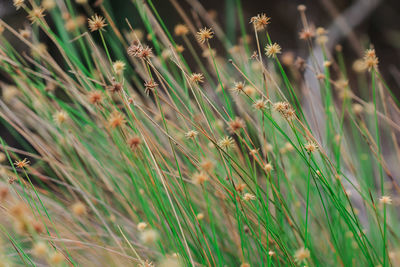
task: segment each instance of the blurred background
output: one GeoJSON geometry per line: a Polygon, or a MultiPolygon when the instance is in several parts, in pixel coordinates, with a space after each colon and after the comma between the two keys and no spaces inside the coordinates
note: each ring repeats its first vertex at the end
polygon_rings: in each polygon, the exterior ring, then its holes
{"type": "MultiPolygon", "coordinates": [[[[301,29],[301,24],[297,7],[300,3],[307,6],[307,14],[309,21],[317,27],[329,28],[340,15],[344,15],[353,8],[353,13],[344,19],[347,24],[357,24],[350,27],[351,33],[344,34],[337,42],[343,46],[343,52],[349,65],[357,58],[360,57],[365,45],[372,43],[377,51],[380,62],[380,69],[387,80],[398,88],[399,83],[400,35],[400,0],[394,0],[281,0],[277,1],[259,0],[241,0],[245,23],[253,16],[259,13],[265,13],[273,19],[269,30],[271,37],[282,46],[285,51],[292,50],[298,55],[306,56],[307,48],[304,42],[298,38],[298,34],[301,29]]],[[[238,16],[236,9],[239,0],[175,0],[187,11],[189,18],[191,15],[192,3],[197,2],[213,14],[226,31],[227,35],[232,43],[236,43],[240,34],[238,16]]],[[[125,18],[135,21],[140,25],[140,19],[129,0],[113,0],[108,2],[115,16],[121,27],[126,27],[125,18]]],[[[25,11],[16,11],[12,4],[12,0],[0,0],[0,17],[16,28],[25,28],[24,23],[28,23],[25,18],[25,11]]],[[[170,30],[178,23],[182,23],[182,19],[172,6],[170,0],[151,0],[170,30]]],[[[93,7],[103,0],[88,0],[93,7]]],[[[62,2],[66,0],[54,0],[62,2]]]]}

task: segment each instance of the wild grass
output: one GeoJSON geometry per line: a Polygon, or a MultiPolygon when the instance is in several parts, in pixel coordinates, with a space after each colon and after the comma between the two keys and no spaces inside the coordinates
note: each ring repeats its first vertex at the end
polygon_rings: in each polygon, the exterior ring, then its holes
{"type": "Polygon", "coordinates": [[[180,15],[182,23],[170,29],[152,1],[126,1],[126,9],[135,9],[140,17],[122,19],[106,0],[90,5],[85,1],[24,1],[14,0],[15,7],[28,15],[31,22],[26,29],[16,29],[0,19],[0,68],[4,76],[0,106],[1,125],[17,140],[19,147],[8,146],[6,138],[1,138],[1,266],[349,266],[396,266],[400,264],[398,196],[399,154],[399,105],[379,71],[378,56],[370,43],[364,43],[365,57],[356,61],[352,69],[346,68],[341,48],[327,49],[331,34],[323,28],[315,29],[308,20],[305,6],[299,6],[299,18],[304,28],[300,34],[309,52],[308,59],[298,58],[268,32],[270,27],[279,27],[263,13],[246,19],[239,0],[227,10],[238,13],[240,27],[236,30],[232,25],[225,31],[197,1],[188,1],[192,9],[190,13],[176,1],[171,0],[171,14],[180,15]],[[355,83],[347,82],[350,75],[358,77],[355,83]],[[232,38],[238,30],[242,35],[232,43],[232,38]],[[15,49],[15,37],[23,48],[15,49]]]}

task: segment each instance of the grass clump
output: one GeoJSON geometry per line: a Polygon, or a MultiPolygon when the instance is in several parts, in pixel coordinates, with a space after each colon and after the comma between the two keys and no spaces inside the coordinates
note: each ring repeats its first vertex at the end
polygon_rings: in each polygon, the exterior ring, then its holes
{"type": "MultiPolygon", "coordinates": [[[[1,84],[0,116],[2,125],[18,141],[20,148],[12,147],[1,137],[1,236],[2,240],[1,255],[9,265],[108,266],[387,266],[399,264],[398,193],[398,125],[399,105],[378,70],[379,60],[374,49],[367,44],[364,58],[358,60],[354,68],[359,82],[350,85],[347,78],[352,70],[346,70],[340,48],[331,52],[327,47],[329,32],[324,29],[311,27],[307,20],[305,6],[298,6],[303,27],[300,35],[311,52],[308,59],[296,58],[268,34],[268,27],[275,27],[267,15],[259,14],[249,19],[240,18],[243,36],[233,45],[210,14],[196,4],[192,8],[197,15],[192,21],[176,1],[171,1],[175,12],[183,17],[181,23],[169,30],[152,1],[133,1],[125,4],[140,16],[140,23],[128,17],[124,21],[116,20],[118,12],[105,0],[92,7],[87,1],[76,1],[77,5],[67,1],[14,1],[15,7],[26,13],[31,25],[18,31],[0,19],[0,68],[6,78],[1,84]],[[17,50],[10,37],[15,36],[24,47],[17,50]]],[[[238,4],[238,15],[243,13],[238,4]]]]}

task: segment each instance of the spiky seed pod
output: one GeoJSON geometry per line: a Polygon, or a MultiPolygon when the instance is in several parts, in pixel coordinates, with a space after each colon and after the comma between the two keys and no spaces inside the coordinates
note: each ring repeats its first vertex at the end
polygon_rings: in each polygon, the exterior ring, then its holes
{"type": "Polygon", "coordinates": [[[199,43],[204,43],[209,40],[213,38],[214,33],[211,28],[208,28],[204,27],[197,32],[196,37],[199,43]]]}
{"type": "Polygon", "coordinates": [[[265,48],[265,54],[269,57],[274,57],[277,55],[275,54],[280,54],[281,52],[281,48],[278,43],[274,43],[272,44],[268,44],[265,48]]]}
{"type": "Polygon", "coordinates": [[[226,150],[232,147],[234,143],[234,141],[231,137],[227,136],[223,137],[218,143],[218,144],[222,149],[226,150]]]}
{"type": "Polygon", "coordinates": [[[195,84],[202,83],[203,83],[204,78],[203,74],[199,73],[193,73],[190,77],[189,79],[191,83],[195,84]]]}
{"type": "Polygon", "coordinates": [[[269,23],[270,25],[270,17],[267,17],[266,14],[262,13],[255,16],[253,16],[250,21],[250,23],[252,23],[257,31],[260,31],[266,28],[269,23]]]}
{"type": "Polygon", "coordinates": [[[91,32],[97,31],[99,30],[103,30],[107,25],[105,20],[103,17],[96,14],[89,18],[88,21],[88,25],[91,32]]]}
{"type": "Polygon", "coordinates": [[[45,16],[44,12],[45,10],[43,8],[39,7],[35,7],[30,11],[28,15],[28,19],[30,20],[32,24],[39,21],[39,20],[45,16]]]}

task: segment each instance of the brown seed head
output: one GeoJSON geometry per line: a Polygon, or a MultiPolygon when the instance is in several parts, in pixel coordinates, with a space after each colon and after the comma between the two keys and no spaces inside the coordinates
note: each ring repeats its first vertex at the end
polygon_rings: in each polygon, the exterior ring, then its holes
{"type": "Polygon", "coordinates": [[[243,92],[243,91],[245,87],[245,83],[243,82],[235,82],[234,84],[234,88],[233,86],[232,91],[236,92],[237,95],[243,92]]]}
{"type": "Polygon", "coordinates": [[[45,10],[43,8],[39,7],[35,7],[29,12],[28,19],[30,20],[32,24],[39,21],[39,20],[45,16],[44,13],[45,10]]]}
{"type": "Polygon", "coordinates": [[[98,105],[102,102],[103,98],[103,96],[101,92],[102,91],[100,91],[94,90],[96,91],[91,91],[88,96],[89,102],[94,105],[98,105]]]}
{"type": "Polygon", "coordinates": [[[13,0],[13,4],[16,8],[16,10],[20,9],[24,4],[25,0],[13,0]]]}
{"type": "Polygon", "coordinates": [[[307,249],[303,247],[301,248],[300,249],[296,251],[294,256],[296,261],[299,262],[299,263],[304,261],[310,257],[310,251],[307,249]]]}
{"type": "Polygon", "coordinates": [[[251,18],[250,23],[252,23],[257,31],[258,31],[262,30],[266,28],[269,23],[270,25],[270,17],[267,17],[266,14],[262,13],[255,16],[254,16],[251,18]]]}
{"type": "Polygon", "coordinates": [[[100,30],[103,30],[104,27],[107,26],[105,19],[103,17],[96,14],[90,18],[88,19],[88,23],[90,31],[92,32],[100,30]]]}
{"type": "Polygon", "coordinates": [[[122,127],[126,122],[123,115],[120,112],[116,111],[112,113],[109,119],[109,125],[113,128],[122,127]]]}
{"type": "Polygon", "coordinates": [[[154,91],[154,89],[159,85],[155,82],[153,81],[155,80],[151,80],[149,81],[148,81],[144,83],[145,91],[145,92],[148,96],[150,92],[154,91]]]}
{"type": "Polygon", "coordinates": [[[176,36],[183,36],[188,34],[189,30],[187,26],[183,24],[177,24],[174,29],[174,32],[176,36]]]}
{"type": "Polygon", "coordinates": [[[129,137],[127,144],[128,142],[129,147],[133,150],[136,150],[139,146],[141,144],[141,140],[139,136],[134,136],[130,138],[129,137]]]}
{"type": "Polygon", "coordinates": [[[193,73],[190,77],[189,79],[191,83],[195,84],[202,83],[203,83],[204,78],[203,74],[199,73],[193,73]]]}
{"type": "Polygon", "coordinates": [[[365,66],[367,67],[370,72],[373,69],[377,69],[379,61],[378,57],[376,56],[375,49],[368,49],[365,51],[364,58],[365,66]]]}
{"type": "Polygon", "coordinates": [[[263,99],[259,99],[255,101],[253,105],[254,108],[258,110],[263,110],[267,108],[267,101],[266,101],[263,99]]]}
{"type": "Polygon", "coordinates": [[[229,130],[232,134],[233,133],[240,130],[241,129],[245,127],[245,123],[244,120],[238,117],[235,118],[235,119],[229,122],[229,130]]]}
{"type": "Polygon", "coordinates": [[[78,217],[86,214],[87,210],[86,211],[86,206],[81,202],[79,201],[75,203],[71,206],[71,211],[72,211],[74,215],[78,217]]]}
{"type": "Polygon", "coordinates": [[[27,158],[25,158],[21,161],[15,161],[14,164],[17,168],[22,168],[20,169],[27,167],[30,163],[29,159],[28,161],[27,158]]]}
{"type": "Polygon", "coordinates": [[[318,149],[318,146],[313,142],[309,141],[309,142],[304,145],[304,146],[308,153],[312,153],[318,149]]]}
{"type": "Polygon", "coordinates": [[[210,39],[214,38],[213,37],[214,32],[209,28],[204,27],[204,28],[199,30],[196,35],[197,40],[201,43],[204,43],[210,39]]]}
{"type": "Polygon", "coordinates": [[[209,179],[206,173],[202,172],[199,172],[194,174],[193,179],[194,183],[198,185],[203,185],[206,181],[210,180],[209,179]]]}
{"type": "Polygon", "coordinates": [[[189,130],[189,131],[185,133],[185,137],[189,139],[193,139],[194,138],[198,135],[198,132],[194,130],[189,130]]]}
{"type": "Polygon", "coordinates": [[[111,84],[110,86],[107,86],[107,89],[111,91],[113,93],[120,93],[118,92],[122,91],[123,87],[122,83],[117,82],[114,77],[113,79],[112,77],[111,84]]]}

